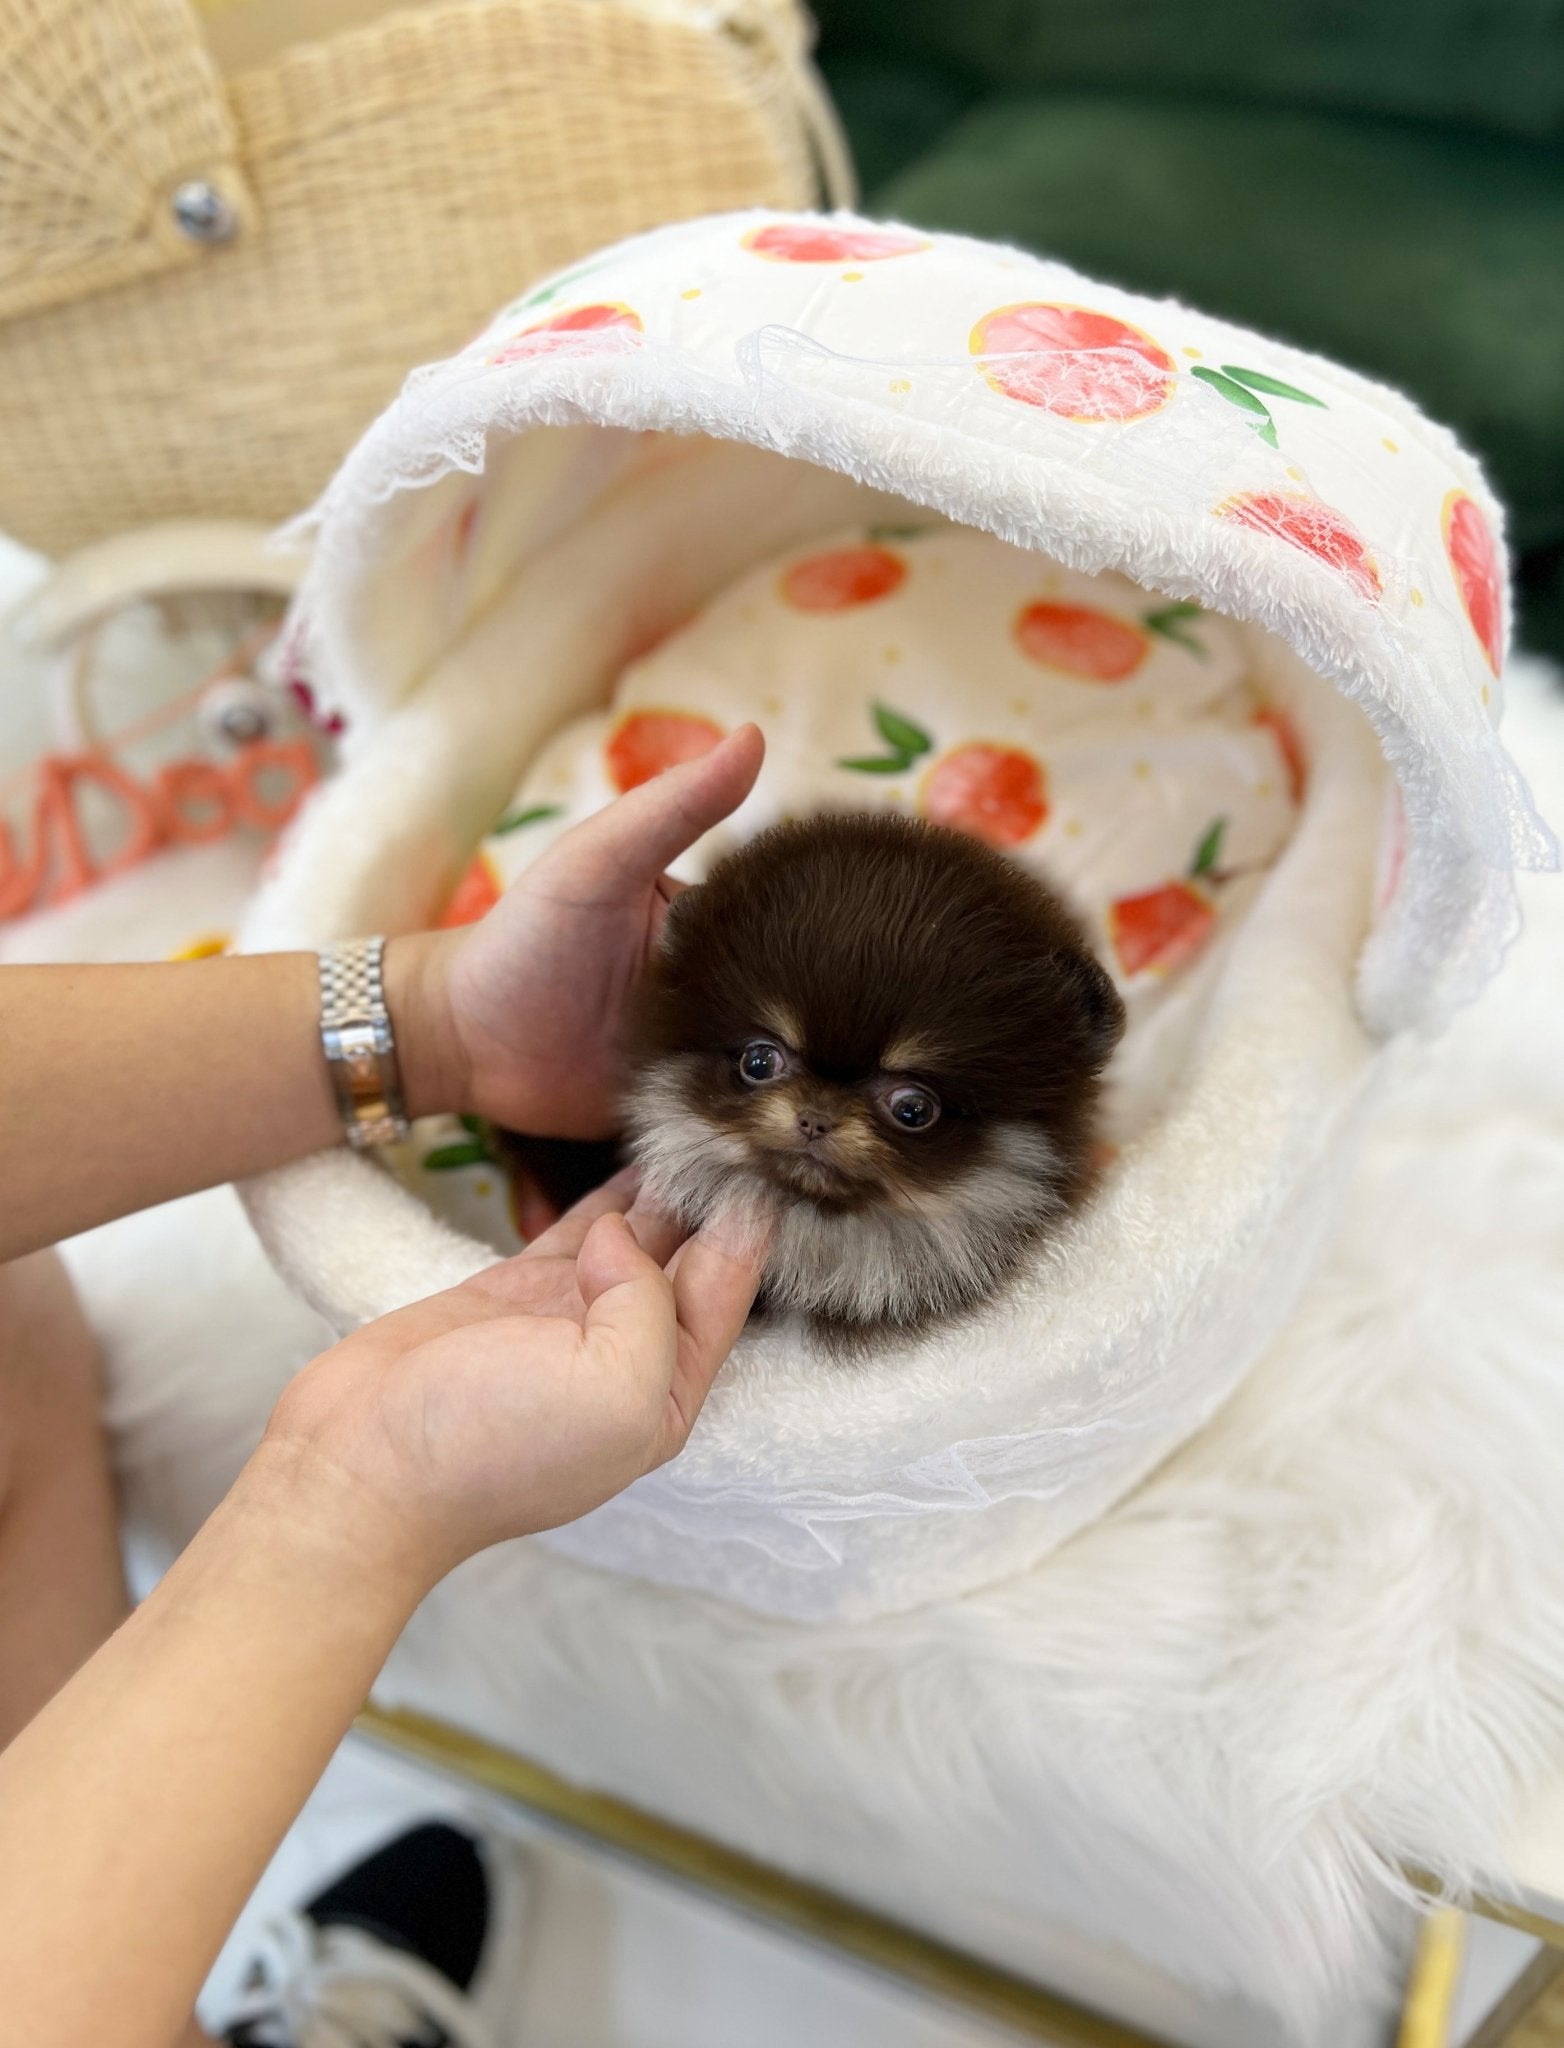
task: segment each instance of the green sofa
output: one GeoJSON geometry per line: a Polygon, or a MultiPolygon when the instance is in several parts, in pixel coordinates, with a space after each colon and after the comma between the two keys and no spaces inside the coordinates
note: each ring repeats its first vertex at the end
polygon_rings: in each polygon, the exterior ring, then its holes
{"type": "Polygon", "coordinates": [[[871,212],[1012,241],[1140,290],[1171,294],[1334,357],[1404,388],[1480,453],[1508,506],[1520,568],[1522,640],[1564,657],[1564,4],[1555,0],[965,0],[819,0],[822,64],[850,131],[871,212]]]}

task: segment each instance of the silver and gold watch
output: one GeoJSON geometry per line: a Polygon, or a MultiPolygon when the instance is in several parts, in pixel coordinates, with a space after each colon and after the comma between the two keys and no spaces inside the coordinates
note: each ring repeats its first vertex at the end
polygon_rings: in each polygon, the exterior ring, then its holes
{"type": "Polygon", "coordinates": [[[349,1146],[360,1149],[396,1142],[406,1137],[409,1130],[391,1019],[385,1003],[382,976],[383,936],[335,942],[319,952],[322,1045],[349,1146]]]}

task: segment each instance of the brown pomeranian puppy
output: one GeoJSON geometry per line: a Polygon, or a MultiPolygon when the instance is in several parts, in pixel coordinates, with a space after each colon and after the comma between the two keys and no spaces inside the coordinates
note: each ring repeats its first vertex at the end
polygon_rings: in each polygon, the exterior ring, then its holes
{"type": "Polygon", "coordinates": [[[890,814],[827,814],[770,829],[718,864],[706,882],[676,899],[632,1021],[626,1119],[648,1195],[692,1226],[722,1208],[751,1208],[775,1218],[761,1309],[799,1315],[832,1349],[854,1349],[879,1334],[914,1334],[990,1299],[1034,1245],[1088,1193],[1100,1076],[1123,1030],[1124,1007],[1073,913],[1035,876],[972,838],[890,814]]]}

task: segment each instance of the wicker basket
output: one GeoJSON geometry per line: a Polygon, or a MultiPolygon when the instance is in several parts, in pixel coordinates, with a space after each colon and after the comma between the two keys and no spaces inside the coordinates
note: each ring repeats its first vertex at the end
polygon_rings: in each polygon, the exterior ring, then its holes
{"type": "Polygon", "coordinates": [[[743,204],[845,201],[849,175],[829,110],[807,60],[807,20],[793,0],[430,0],[327,37],[294,44],[225,79],[188,0],[0,0],[0,530],[51,552],[151,519],[182,516],[282,517],[308,502],[411,365],[446,354],[527,279],[647,225],[743,204]]]}

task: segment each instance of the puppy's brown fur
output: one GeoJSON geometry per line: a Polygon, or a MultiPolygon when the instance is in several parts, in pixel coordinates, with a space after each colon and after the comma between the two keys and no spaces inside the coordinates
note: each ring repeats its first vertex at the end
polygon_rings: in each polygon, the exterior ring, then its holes
{"type": "Polygon", "coordinates": [[[678,898],[633,1019],[627,1118],[650,1191],[692,1223],[726,1205],[759,1205],[776,1218],[763,1296],[774,1311],[799,1311],[817,1330],[842,1342],[886,1330],[914,1332],[991,1297],[1036,1242],[1088,1192],[1100,1075],[1123,1029],[1123,1005],[1073,913],[1036,877],[973,839],[892,815],[825,815],[771,829],[720,863],[704,885],[678,898]]]}

